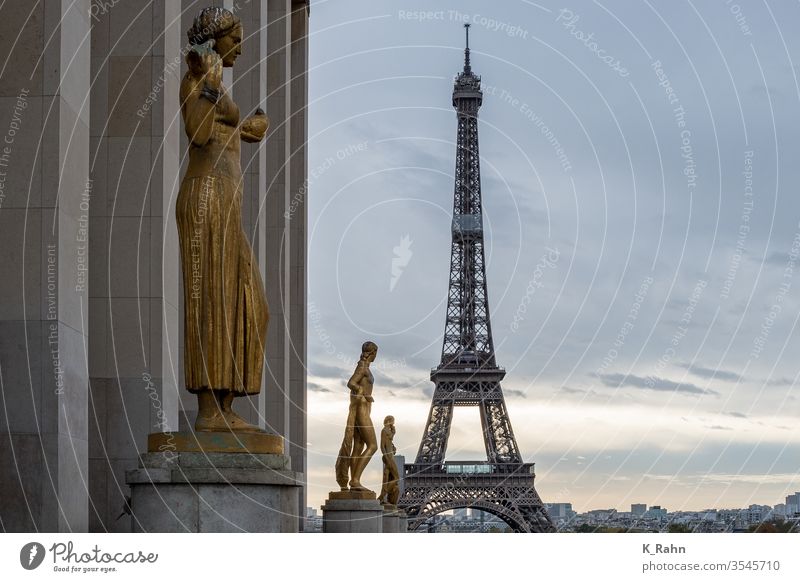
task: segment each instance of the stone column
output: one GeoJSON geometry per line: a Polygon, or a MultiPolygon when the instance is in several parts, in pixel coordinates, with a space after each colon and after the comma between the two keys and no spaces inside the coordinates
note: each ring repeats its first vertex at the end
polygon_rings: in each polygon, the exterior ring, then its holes
{"type": "Polygon", "coordinates": [[[291,239],[287,237],[290,194],[289,169],[288,161],[291,153],[288,121],[290,109],[290,86],[288,82],[291,67],[289,46],[291,35],[291,0],[267,0],[267,86],[266,113],[270,120],[270,126],[266,138],[266,169],[265,246],[264,260],[266,267],[265,289],[269,305],[270,321],[267,336],[265,371],[266,391],[262,392],[264,400],[264,410],[267,428],[283,436],[287,445],[291,446],[289,385],[291,340],[289,331],[290,263],[291,239]]]}
{"type": "Polygon", "coordinates": [[[0,363],[0,527],[6,531],[82,532],[88,530],[87,341],[89,330],[88,315],[89,206],[94,203],[89,174],[89,98],[87,92],[90,73],[89,0],[65,0],[34,3],[6,3],[0,23],[0,41],[7,59],[0,88],[0,223],[3,275],[0,279],[0,363]]]}
{"type": "MultiPolygon", "coordinates": [[[[289,354],[289,373],[290,435],[287,452],[292,460],[292,468],[299,473],[307,474],[307,425],[306,421],[307,405],[307,335],[306,331],[307,281],[307,230],[308,222],[307,191],[308,159],[307,155],[308,127],[308,30],[309,6],[307,1],[294,0],[292,4],[291,25],[291,58],[290,95],[291,117],[289,126],[291,141],[291,155],[289,162],[291,200],[289,210],[290,268],[289,332],[291,343],[289,354]]],[[[306,487],[300,493],[298,516],[305,516],[306,498],[306,487]]]]}
{"type": "MultiPolygon", "coordinates": [[[[259,107],[266,112],[266,4],[259,2],[236,2],[226,0],[225,7],[234,12],[241,20],[244,32],[242,52],[233,68],[230,88],[234,100],[239,107],[241,120],[250,115],[259,107]]],[[[243,183],[242,225],[259,263],[262,280],[267,279],[266,265],[263,261],[264,251],[261,239],[261,231],[263,226],[266,194],[266,143],[252,144],[241,142],[241,163],[243,183]]],[[[237,413],[253,424],[266,428],[263,407],[265,397],[243,397],[234,399],[234,407],[237,413]]],[[[264,374],[262,378],[262,396],[267,385],[264,374]]],[[[281,325],[276,323],[271,314],[270,325],[281,325]]]]}
{"type": "Polygon", "coordinates": [[[179,6],[172,2],[135,3],[122,2],[92,4],[91,167],[94,189],[91,213],[91,243],[92,257],[89,292],[89,365],[91,389],[90,412],[90,487],[92,503],[90,522],[91,531],[131,531],[130,517],[125,513],[130,490],[125,481],[125,471],[137,467],[139,450],[145,450],[148,433],[178,429],[177,370],[180,364],[178,345],[179,285],[180,274],[174,206],[180,179],[180,145],[179,84],[184,64],[179,6]]]}

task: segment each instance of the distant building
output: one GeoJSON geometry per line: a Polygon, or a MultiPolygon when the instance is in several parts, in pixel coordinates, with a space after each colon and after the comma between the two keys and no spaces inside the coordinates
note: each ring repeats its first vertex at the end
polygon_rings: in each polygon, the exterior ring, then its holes
{"type": "Polygon", "coordinates": [[[756,505],[754,504],[749,506],[747,510],[745,510],[747,525],[753,525],[761,523],[770,517],[772,513],[772,507],[765,505],[756,505]]]}
{"type": "Polygon", "coordinates": [[[304,531],[308,533],[318,533],[322,532],[322,524],[323,520],[322,516],[318,514],[317,509],[312,507],[306,507],[306,513],[304,531]]]}
{"type": "Polygon", "coordinates": [[[616,509],[599,509],[595,510],[591,510],[586,513],[590,523],[600,523],[608,521],[617,514],[616,509]]]}
{"type": "Polygon", "coordinates": [[[576,514],[573,510],[571,503],[547,503],[545,506],[552,520],[557,521],[567,521],[573,518],[576,514]]]}
{"type": "Polygon", "coordinates": [[[788,517],[792,517],[800,513],[800,492],[796,492],[795,494],[787,496],[785,502],[785,515],[788,517]]]}
{"type": "Polygon", "coordinates": [[[657,505],[656,506],[652,506],[642,515],[646,519],[652,519],[661,520],[666,519],[667,515],[667,509],[657,505]]]}
{"type": "Polygon", "coordinates": [[[457,521],[466,521],[468,518],[468,508],[455,508],[454,511],[454,519],[457,521]]]}
{"type": "Polygon", "coordinates": [[[635,516],[640,516],[644,515],[647,510],[647,504],[631,504],[631,513],[635,516]]]}
{"type": "Polygon", "coordinates": [[[703,521],[708,521],[713,522],[717,521],[718,517],[718,513],[717,513],[716,509],[706,509],[698,513],[698,518],[703,521]]]}

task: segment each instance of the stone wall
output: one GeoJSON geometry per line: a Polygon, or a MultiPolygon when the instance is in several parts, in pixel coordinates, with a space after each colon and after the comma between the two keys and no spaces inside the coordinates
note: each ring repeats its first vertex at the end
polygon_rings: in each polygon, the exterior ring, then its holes
{"type": "MultiPolygon", "coordinates": [[[[307,3],[284,0],[110,2],[50,0],[43,3],[14,3],[3,8],[0,37],[9,58],[0,88],[0,133],[15,131],[10,154],[0,148],[0,172],[7,173],[0,196],[0,234],[3,246],[0,317],[0,529],[11,531],[131,531],[130,517],[123,511],[129,492],[123,472],[136,466],[149,432],[186,429],[194,422],[196,400],[182,388],[182,294],[174,207],[187,149],[178,106],[178,88],[185,70],[186,32],[195,14],[207,4],[224,5],[241,17],[245,32],[242,56],[224,78],[244,116],[259,106],[269,114],[272,126],[263,146],[243,144],[244,198],[243,225],[259,260],[271,310],[264,383],[260,397],[236,400],[241,415],[285,436],[294,471],[305,473],[305,314],[306,214],[304,201],[289,219],[289,204],[306,179],[307,3]]],[[[297,519],[304,515],[305,497],[301,492],[297,519]]]]}

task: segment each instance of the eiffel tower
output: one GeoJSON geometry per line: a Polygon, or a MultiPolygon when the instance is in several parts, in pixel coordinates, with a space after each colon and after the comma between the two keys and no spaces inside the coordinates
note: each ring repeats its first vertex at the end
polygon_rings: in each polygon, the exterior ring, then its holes
{"type": "Polygon", "coordinates": [[[405,465],[403,494],[398,504],[409,516],[409,530],[416,530],[433,515],[456,508],[470,507],[492,513],[520,532],[547,532],[555,530],[534,485],[534,463],[523,463],[512,429],[500,383],[506,371],[496,365],[489,314],[485,269],[477,115],[482,99],[480,77],[473,73],[470,65],[469,24],[465,24],[466,40],[464,69],[456,76],[452,100],[458,120],[450,274],[446,320],[441,361],[429,376],[435,387],[430,413],[415,462],[405,465]],[[464,462],[448,462],[444,460],[455,406],[478,406],[488,461],[464,462]]]}

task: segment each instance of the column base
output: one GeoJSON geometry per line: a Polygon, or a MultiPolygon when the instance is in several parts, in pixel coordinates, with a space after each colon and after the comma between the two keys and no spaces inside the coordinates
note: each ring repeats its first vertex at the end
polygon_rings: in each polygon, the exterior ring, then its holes
{"type": "Polygon", "coordinates": [[[132,531],[137,532],[297,532],[299,523],[297,513],[299,494],[304,475],[290,470],[289,456],[274,454],[211,453],[185,452],[161,452],[140,454],[139,469],[126,471],[126,481],[131,488],[132,531]]]}
{"type": "Polygon", "coordinates": [[[322,508],[323,514],[323,533],[383,533],[383,517],[384,511],[382,506],[375,497],[373,492],[331,492],[322,508]]]}
{"type": "Polygon", "coordinates": [[[388,504],[383,504],[383,517],[382,521],[383,529],[383,533],[400,533],[400,514],[404,512],[399,511],[396,505],[388,504]]]}
{"type": "Polygon", "coordinates": [[[284,455],[284,442],[281,436],[263,432],[206,431],[173,432],[153,433],[148,435],[148,453],[163,452],[199,452],[222,453],[267,454],[284,455]]]}

